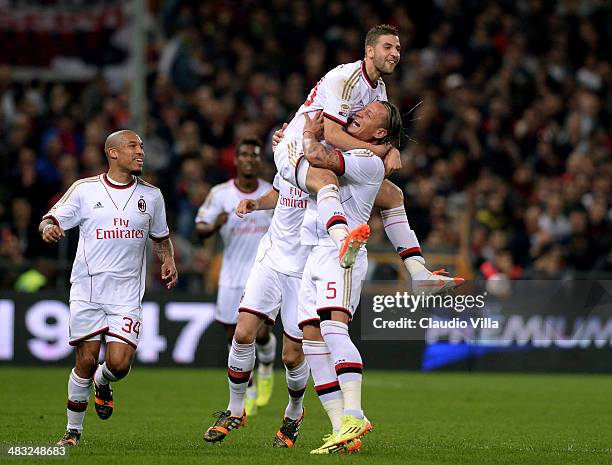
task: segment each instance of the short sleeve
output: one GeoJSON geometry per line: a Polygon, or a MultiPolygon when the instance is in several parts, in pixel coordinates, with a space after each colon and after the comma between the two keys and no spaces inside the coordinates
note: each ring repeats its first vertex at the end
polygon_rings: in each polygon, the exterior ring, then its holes
{"type": "Polygon", "coordinates": [[[350,100],[352,93],[352,88],[350,80],[350,76],[340,73],[332,73],[325,78],[325,90],[326,94],[324,100],[323,116],[343,125],[347,125],[351,110],[350,100]]]}
{"type": "Polygon", "coordinates": [[[370,150],[359,149],[345,152],[340,155],[344,163],[344,171],[343,178],[352,184],[363,184],[380,183],[384,178],[384,164],[381,158],[373,154],[370,150]]]}
{"type": "Polygon", "coordinates": [[[274,190],[276,190],[278,193],[280,190],[280,175],[277,173],[274,178],[272,186],[274,190]]]}
{"type": "Polygon", "coordinates": [[[218,216],[223,212],[221,194],[219,186],[210,191],[206,199],[200,208],[199,208],[195,218],[195,223],[204,223],[213,224],[218,216]]]}
{"type": "Polygon", "coordinates": [[[64,230],[68,230],[80,224],[82,220],[82,197],[84,193],[85,184],[77,181],[66,192],[62,197],[50,210],[47,214],[43,216],[43,219],[50,219],[64,230]]]}
{"type": "Polygon", "coordinates": [[[150,227],[149,234],[152,239],[156,241],[160,241],[169,238],[169,229],[167,224],[165,204],[163,196],[160,191],[156,203],[150,227]]]}

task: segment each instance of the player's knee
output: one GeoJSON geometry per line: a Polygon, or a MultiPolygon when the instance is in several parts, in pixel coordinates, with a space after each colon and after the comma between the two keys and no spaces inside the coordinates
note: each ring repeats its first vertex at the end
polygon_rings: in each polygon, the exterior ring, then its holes
{"type": "Polygon", "coordinates": [[[337,176],[331,171],[326,169],[322,169],[310,167],[307,175],[306,182],[308,191],[313,194],[319,191],[323,187],[330,184],[339,185],[337,176]]]}
{"type": "Polygon", "coordinates": [[[318,323],[310,323],[303,325],[302,329],[303,331],[304,340],[317,341],[323,341],[320,330],[318,323]]]}
{"type": "Polygon", "coordinates": [[[404,207],[404,195],[402,190],[395,184],[385,180],[383,183],[375,200],[375,205],[383,210],[400,207],[404,207]]]}
{"type": "Polygon", "coordinates": [[[83,378],[88,379],[93,377],[98,366],[98,361],[96,357],[92,354],[80,354],[76,361],[76,369],[77,375],[83,378]]]}
{"type": "Polygon", "coordinates": [[[282,355],[282,359],[283,363],[288,369],[292,369],[300,365],[304,360],[304,355],[302,349],[299,350],[294,347],[283,347],[282,355]]]}
{"type": "Polygon", "coordinates": [[[251,330],[251,328],[242,327],[238,325],[234,333],[234,340],[239,344],[252,344],[255,340],[256,336],[256,332],[251,330]]]}
{"type": "Polygon", "coordinates": [[[118,379],[122,379],[129,373],[131,366],[131,361],[130,357],[113,356],[107,357],[106,364],[107,369],[118,379]]]}

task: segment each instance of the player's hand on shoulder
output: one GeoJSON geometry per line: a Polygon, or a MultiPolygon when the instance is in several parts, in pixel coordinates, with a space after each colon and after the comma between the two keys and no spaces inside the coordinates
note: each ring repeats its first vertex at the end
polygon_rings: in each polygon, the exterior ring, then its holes
{"type": "Polygon", "coordinates": [[[223,226],[228,220],[229,215],[228,214],[227,212],[221,212],[217,217],[214,224],[216,228],[219,228],[223,226]]]}
{"type": "Polygon", "coordinates": [[[285,122],[280,129],[276,130],[273,135],[272,138],[272,150],[274,151],[284,136],[284,131],[288,125],[289,124],[285,122]]]}
{"type": "Polygon", "coordinates": [[[174,260],[167,260],[162,264],[161,269],[161,278],[165,283],[168,290],[176,286],[178,279],[178,272],[174,260]]]}
{"type": "Polygon", "coordinates": [[[384,160],[385,172],[385,176],[388,176],[394,172],[400,170],[402,166],[401,159],[401,155],[398,149],[394,147],[392,147],[387,154],[384,160]]]}
{"type": "Polygon", "coordinates": [[[240,218],[244,218],[245,215],[252,212],[256,210],[257,206],[257,201],[254,199],[242,199],[238,205],[235,210],[236,215],[240,218]]]}
{"type": "Polygon", "coordinates": [[[58,242],[60,238],[65,236],[64,230],[60,227],[54,224],[49,224],[43,228],[41,236],[44,241],[48,243],[53,243],[58,242]]]}
{"type": "Polygon", "coordinates": [[[322,113],[323,111],[319,110],[314,113],[314,115],[311,119],[308,113],[304,113],[305,122],[303,130],[303,133],[309,132],[312,133],[317,140],[321,140],[323,138],[324,130],[324,121],[322,113]]]}

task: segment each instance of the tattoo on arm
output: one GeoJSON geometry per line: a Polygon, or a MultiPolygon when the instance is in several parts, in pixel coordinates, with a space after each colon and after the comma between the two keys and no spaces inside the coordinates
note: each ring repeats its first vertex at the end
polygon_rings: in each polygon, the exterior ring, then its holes
{"type": "Polygon", "coordinates": [[[312,167],[328,169],[338,175],[342,175],[340,159],[335,149],[326,147],[315,139],[309,132],[305,132],[303,139],[303,145],[304,155],[312,167]]]}
{"type": "Polygon", "coordinates": [[[154,246],[154,250],[157,255],[158,259],[163,263],[168,258],[174,258],[174,252],[173,245],[170,239],[168,238],[160,242],[153,241],[154,246]]]}

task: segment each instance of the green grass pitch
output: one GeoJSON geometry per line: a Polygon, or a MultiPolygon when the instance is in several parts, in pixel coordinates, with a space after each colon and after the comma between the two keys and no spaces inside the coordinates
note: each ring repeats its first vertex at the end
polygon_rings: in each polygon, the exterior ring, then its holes
{"type": "MultiPolygon", "coordinates": [[[[95,415],[92,397],[86,416],[82,446],[71,450],[70,460],[14,459],[7,463],[151,464],[272,464],[349,463],[374,465],[381,464],[538,464],[595,464],[612,463],[612,410],[610,406],[612,376],[437,373],[431,374],[366,371],[362,401],[375,430],[364,439],[362,452],[348,456],[309,456],[308,451],[320,445],[320,437],[329,430],[327,419],[310,384],[306,401],[307,414],[299,440],[293,450],[278,450],[271,447],[272,439],[280,423],[286,400],[283,372],[277,371],[275,393],[270,405],[248,420],[245,428],[234,432],[220,445],[209,445],[202,440],[202,433],[213,420],[211,413],[226,407],[227,385],[224,370],[172,369],[151,369],[136,367],[129,377],[114,386],[116,409],[111,419],[103,422],[95,415]]],[[[65,405],[68,368],[13,368],[1,367],[0,372],[0,444],[47,444],[58,440],[65,428],[65,405]]]]}

